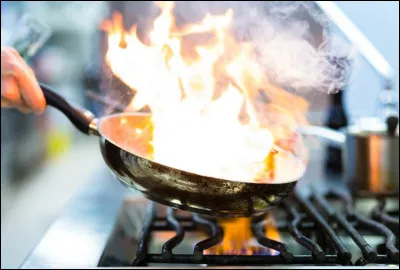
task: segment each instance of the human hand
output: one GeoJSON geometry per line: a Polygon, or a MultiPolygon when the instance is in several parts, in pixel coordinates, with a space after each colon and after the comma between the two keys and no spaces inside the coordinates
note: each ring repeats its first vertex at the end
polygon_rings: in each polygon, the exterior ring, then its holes
{"type": "Polygon", "coordinates": [[[1,47],[1,107],[10,108],[15,108],[24,113],[34,112],[40,114],[45,110],[46,104],[45,98],[33,71],[15,49],[8,47],[1,47]]]}

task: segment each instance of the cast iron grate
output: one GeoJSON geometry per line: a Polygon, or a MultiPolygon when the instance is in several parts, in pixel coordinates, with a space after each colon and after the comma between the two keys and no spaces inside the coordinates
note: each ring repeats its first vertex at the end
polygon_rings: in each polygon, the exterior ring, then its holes
{"type": "Polygon", "coordinates": [[[325,195],[314,191],[308,198],[296,193],[293,197],[285,201],[279,208],[289,213],[287,221],[278,223],[277,227],[279,231],[288,231],[296,242],[311,252],[309,255],[297,255],[292,252],[289,246],[283,243],[267,238],[264,233],[265,217],[252,218],[251,226],[253,235],[262,246],[278,251],[278,255],[207,255],[204,251],[220,243],[223,238],[223,230],[216,220],[195,214],[189,216],[182,217],[177,214],[178,211],[168,207],[166,216],[157,216],[156,204],[152,203],[148,208],[144,227],[137,251],[133,266],[145,266],[152,263],[192,264],[219,265],[341,265],[392,264],[399,264],[398,236],[399,226],[398,212],[385,212],[386,197],[378,197],[377,205],[368,216],[361,215],[354,210],[352,197],[346,193],[331,191],[325,195]],[[210,236],[196,244],[191,255],[173,253],[174,248],[184,239],[185,231],[195,230],[201,227],[210,236]],[[160,254],[146,252],[153,231],[175,231],[175,235],[164,244],[160,254]],[[361,251],[362,256],[352,262],[352,255],[336,232],[340,229],[349,235],[361,251]],[[379,235],[384,237],[384,243],[377,249],[368,244],[361,232],[367,232],[379,235]],[[344,211],[339,211],[331,203],[332,199],[343,203],[344,211]],[[317,240],[312,240],[309,236],[311,231],[317,234],[317,240]],[[162,225],[155,225],[156,221],[167,221],[162,225]]]}
{"type": "MultiPolygon", "coordinates": [[[[386,195],[382,196],[371,194],[353,198],[349,193],[333,190],[323,193],[315,191],[306,197],[296,193],[286,200],[271,213],[274,217],[277,233],[286,235],[278,241],[268,238],[265,233],[269,219],[264,216],[250,219],[251,235],[266,250],[273,250],[277,252],[255,253],[258,255],[211,255],[210,248],[215,248],[224,238],[224,229],[216,219],[173,209],[153,203],[149,203],[142,232],[137,246],[136,255],[132,254],[131,265],[135,266],[191,264],[196,265],[221,266],[233,265],[240,266],[294,265],[325,266],[342,265],[399,264],[399,215],[398,204],[394,206],[394,210],[389,209],[392,203],[398,199],[398,194],[386,195]],[[193,249],[182,254],[179,245],[190,233],[199,231],[205,235],[204,239],[192,245],[193,249]],[[169,232],[166,242],[161,242],[163,248],[149,248],[153,237],[161,232],[169,232]],[[364,211],[360,211],[365,208],[361,201],[361,209],[357,205],[363,198],[376,203],[364,211]],[[378,241],[368,241],[380,237],[378,241]],[[164,211],[159,211],[161,207],[164,211]]],[[[121,265],[121,261],[112,263],[108,257],[108,264],[121,265]]]]}

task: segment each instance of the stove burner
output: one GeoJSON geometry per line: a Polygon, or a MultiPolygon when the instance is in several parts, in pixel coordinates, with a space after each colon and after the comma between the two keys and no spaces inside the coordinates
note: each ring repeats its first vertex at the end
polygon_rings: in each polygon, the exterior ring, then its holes
{"type": "MultiPolygon", "coordinates": [[[[291,237],[291,244],[278,241],[267,238],[264,232],[266,221],[265,215],[251,219],[251,232],[260,245],[279,252],[277,254],[237,255],[210,255],[205,251],[217,245],[223,240],[224,232],[221,226],[216,219],[169,208],[150,202],[147,207],[144,224],[137,244],[136,255],[125,261],[104,253],[99,266],[147,266],[157,264],[185,264],[214,266],[227,265],[250,265],[254,266],[277,265],[352,265],[361,266],[369,264],[399,264],[399,233],[398,204],[395,211],[387,210],[391,197],[377,197],[371,194],[368,199],[374,201],[376,205],[365,214],[361,210],[356,207],[357,203],[363,203],[361,198],[353,198],[349,193],[332,191],[325,194],[313,192],[309,198],[296,193],[284,202],[271,213],[276,221],[276,226],[280,234],[285,233],[291,237]],[[193,249],[190,255],[172,251],[185,240],[185,233],[201,231],[209,237],[192,244],[193,249]],[[149,248],[153,233],[167,231],[176,234],[163,244],[160,252],[150,252],[149,248]],[[382,237],[378,245],[371,245],[368,240],[372,237],[382,237]],[[350,244],[342,239],[348,239],[353,242],[354,249],[349,248],[350,244]],[[166,208],[165,214],[160,213],[159,208],[166,208]]],[[[398,195],[393,200],[398,201],[398,195]]]]}

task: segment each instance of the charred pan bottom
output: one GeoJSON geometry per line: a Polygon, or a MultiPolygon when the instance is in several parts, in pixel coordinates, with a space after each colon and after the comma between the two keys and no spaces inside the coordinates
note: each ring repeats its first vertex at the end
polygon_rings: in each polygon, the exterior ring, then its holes
{"type": "Polygon", "coordinates": [[[266,212],[272,207],[278,204],[292,192],[297,182],[298,181],[280,184],[267,184],[247,183],[231,181],[198,175],[168,167],[130,153],[120,148],[104,138],[100,140],[101,151],[105,161],[116,177],[119,180],[126,186],[142,192],[147,198],[153,201],[180,209],[207,215],[218,217],[246,217],[260,215],[266,212]]]}

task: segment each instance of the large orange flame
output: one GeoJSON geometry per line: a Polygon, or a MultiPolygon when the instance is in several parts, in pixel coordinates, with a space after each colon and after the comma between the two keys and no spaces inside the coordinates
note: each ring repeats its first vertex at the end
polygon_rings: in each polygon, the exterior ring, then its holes
{"type": "Polygon", "coordinates": [[[124,30],[120,13],[114,14],[113,20],[104,22],[101,27],[108,32],[108,49],[105,60],[114,74],[136,93],[128,109],[136,111],[148,106],[152,113],[153,135],[153,160],[169,166],[203,175],[238,181],[249,181],[268,182],[280,178],[283,182],[297,179],[303,172],[304,165],[292,156],[293,148],[292,141],[299,142],[294,132],[299,121],[304,121],[304,114],[307,109],[307,103],[269,82],[267,76],[253,56],[253,45],[249,42],[236,42],[230,30],[234,10],[229,9],[223,15],[213,16],[209,14],[198,24],[190,24],[178,30],[173,15],[174,2],[155,2],[162,12],[154,22],[153,29],[149,35],[150,44],[146,45],[138,39],[135,26],[129,31],[124,30]],[[256,102],[261,88],[271,103],[256,102]]]}
{"type": "MultiPolygon", "coordinates": [[[[219,222],[225,234],[221,243],[205,251],[205,254],[216,255],[261,255],[266,254],[273,255],[277,255],[278,251],[270,249],[260,245],[255,238],[251,229],[251,219],[247,218],[237,218],[239,219],[221,220],[219,222]]],[[[280,241],[281,237],[278,230],[273,217],[266,217],[265,236],[271,240],[280,241]]]]}

